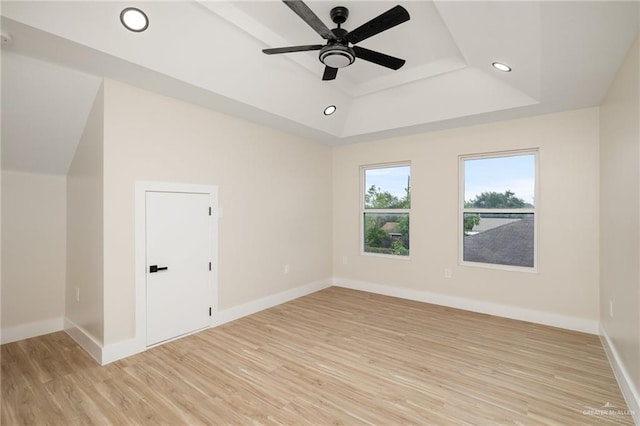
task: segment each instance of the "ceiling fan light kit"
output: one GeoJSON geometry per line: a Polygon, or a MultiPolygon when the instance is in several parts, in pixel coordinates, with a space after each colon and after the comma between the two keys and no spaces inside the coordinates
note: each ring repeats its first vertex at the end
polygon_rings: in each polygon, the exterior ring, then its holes
{"type": "Polygon", "coordinates": [[[330,12],[330,17],[338,27],[330,30],[302,0],[282,0],[286,5],[328,42],[324,46],[323,44],[263,49],[263,54],[275,54],[319,50],[319,60],[326,66],[322,80],[332,80],[336,78],[338,69],[349,66],[358,58],[395,70],[404,66],[405,60],[357,46],[353,46],[361,41],[387,30],[410,19],[409,13],[401,6],[396,6],[369,21],[352,31],[342,30],[341,25],[347,20],[349,13],[348,9],[342,6],[334,7],[330,12]]]}
{"type": "Polygon", "coordinates": [[[335,44],[331,45],[327,45],[321,49],[319,57],[320,61],[327,66],[334,68],[342,68],[352,64],[355,60],[355,54],[353,50],[347,46],[339,44],[335,44]]]}

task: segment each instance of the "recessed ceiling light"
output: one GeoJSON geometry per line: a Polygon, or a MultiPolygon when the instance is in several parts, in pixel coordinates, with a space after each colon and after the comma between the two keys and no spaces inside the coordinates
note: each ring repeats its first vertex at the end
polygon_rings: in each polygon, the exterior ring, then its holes
{"type": "Polygon", "coordinates": [[[330,105],[325,108],[323,113],[327,116],[332,115],[336,110],[337,109],[335,105],[330,105]]]}
{"type": "Polygon", "coordinates": [[[123,25],[129,30],[135,32],[140,32],[144,31],[148,28],[149,22],[148,18],[144,12],[139,9],[131,7],[123,9],[120,15],[120,19],[123,25]]]}
{"type": "Polygon", "coordinates": [[[509,72],[513,69],[507,65],[499,62],[494,62],[493,61],[492,66],[498,70],[505,72],[509,72]]]}

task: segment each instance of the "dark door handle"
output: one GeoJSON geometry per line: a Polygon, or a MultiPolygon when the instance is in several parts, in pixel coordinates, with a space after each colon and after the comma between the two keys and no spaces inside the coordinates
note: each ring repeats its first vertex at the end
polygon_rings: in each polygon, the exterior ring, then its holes
{"type": "Polygon", "coordinates": [[[150,274],[151,273],[154,273],[159,271],[168,270],[168,267],[159,267],[156,265],[151,265],[149,269],[150,274]]]}

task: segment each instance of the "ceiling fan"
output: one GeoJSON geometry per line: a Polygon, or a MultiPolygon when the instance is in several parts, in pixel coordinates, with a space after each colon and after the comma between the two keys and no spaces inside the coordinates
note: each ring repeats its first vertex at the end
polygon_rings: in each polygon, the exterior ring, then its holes
{"type": "Polygon", "coordinates": [[[263,49],[263,53],[270,55],[275,54],[319,50],[319,60],[326,66],[321,80],[332,80],[336,78],[338,69],[351,65],[358,58],[395,70],[399,69],[405,64],[405,60],[360,47],[355,44],[409,20],[410,16],[406,9],[398,5],[376,17],[352,31],[345,30],[340,26],[347,20],[349,12],[347,8],[342,6],[334,7],[330,12],[330,17],[338,27],[330,30],[302,0],[282,0],[285,4],[299,16],[323,38],[327,40],[326,44],[308,45],[263,49]]]}

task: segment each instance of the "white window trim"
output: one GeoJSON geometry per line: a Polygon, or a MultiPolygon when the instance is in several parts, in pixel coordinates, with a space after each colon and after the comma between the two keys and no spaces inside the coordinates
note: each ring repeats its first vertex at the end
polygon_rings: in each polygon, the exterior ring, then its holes
{"type": "Polygon", "coordinates": [[[463,155],[459,156],[459,210],[457,226],[458,228],[458,247],[459,265],[464,266],[509,271],[532,273],[539,273],[539,210],[540,206],[539,187],[539,148],[531,148],[522,150],[502,151],[487,153],[463,155]],[[462,225],[464,220],[464,213],[489,213],[532,213],[534,216],[534,263],[533,267],[527,267],[474,262],[464,260],[464,229],[462,225]],[[534,155],[535,167],[534,208],[510,209],[506,209],[464,208],[465,183],[464,166],[466,160],[483,159],[517,156],[522,155],[534,155]]]}
{"type": "MultiPolygon", "coordinates": [[[[365,187],[366,181],[365,176],[366,170],[387,168],[409,166],[411,170],[411,161],[401,161],[399,162],[381,163],[362,165],[360,167],[360,206],[359,210],[360,214],[359,225],[359,251],[361,256],[378,257],[388,259],[411,260],[411,249],[409,249],[409,255],[405,256],[390,254],[374,253],[366,252],[364,249],[365,234],[364,236],[364,221],[365,213],[384,214],[407,214],[409,217],[410,230],[411,228],[411,208],[407,209],[365,209],[365,187]]],[[[411,183],[410,194],[411,194],[413,185],[411,183]]]]}

